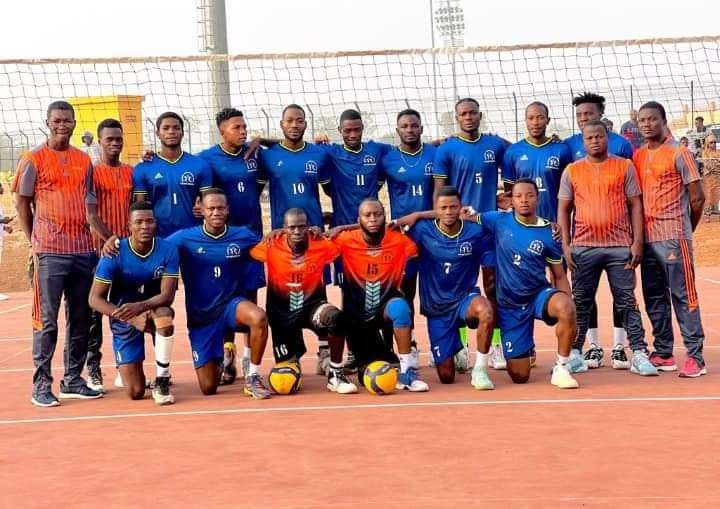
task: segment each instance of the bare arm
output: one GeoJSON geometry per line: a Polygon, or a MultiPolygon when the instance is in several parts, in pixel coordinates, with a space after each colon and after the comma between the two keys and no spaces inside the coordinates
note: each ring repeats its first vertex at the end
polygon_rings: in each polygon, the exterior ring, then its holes
{"type": "Polygon", "coordinates": [[[161,281],[160,293],[144,301],[127,303],[123,304],[115,309],[111,316],[116,319],[128,322],[142,313],[165,306],[170,306],[173,302],[177,286],[177,277],[163,277],[161,281]]]}
{"type": "Polygon", "coordinates": [[[694,231],[699,223],[702,215],[705,198],[702,186],[701,181],[694,181],[687,185],[689,197],[691,213],[691,218],[692,230],[694,231]]]}
{"type": "Polygon", "coordinates": [[[33,226],[33,218],[32,204],[33,198],[25,196],[17,195],[16,200],[16,208],[21,227],[29,243],[31,241],[33,226]]]}
{"type": "Polygon", "coordinates": [[[631,247],[631,259],[629,268],[633,269],[638,266],[642,258],[644,235],[644,225],[643,208],[641,196],[627,198],[627,204],[630,212],[630,216],[633,233],[633,239],[631,247]]]}
{"type": "Polygon", "coordinates": [[[328,182],[321,184],[323,191],[328,197],[331,197],[332,189],[332,184],[331,182],[328,182]]]}
{"type": "Polygon", "coordinates": [[[89,304],[91,308],[107,316],[112,316],[114,312],[118,309],[116,305],[107,300],[108,295],[111,285],[107,283],[102,282],[95,279],[91,288],[89,298],[89,304]]]}
{"type": "Polygon", "coordinates": [[[570,285],[566,274],[563,269],[562,264],[558,263],[559,264],[549,264],[550,268],[553,278],[555,288],[566,293],[571,296],[570,285]]]}
{"type": "Polygon", "coordinates": [[[570,246],[572,241],[571,232],[571,215],[574,208],[574,200],[563,199],[559,199],[558,212],[558,224],[560,229],[563,254],[569,269],[571,270],[575,270],[575,265],[572,259],[570,246]]]}
{"type": "Polygon", "coordinates": [[[104,223],[97,213],[97,203],[86,203],[86,214],[87,220],[91,227],[104,243],[113,235],[109,228],[104,223]]]}

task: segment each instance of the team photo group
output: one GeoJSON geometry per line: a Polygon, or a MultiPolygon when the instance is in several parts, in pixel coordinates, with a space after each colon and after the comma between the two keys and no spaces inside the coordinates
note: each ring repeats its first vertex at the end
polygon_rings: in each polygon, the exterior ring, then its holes
{"type": "Polygon", "coordinates": [[[563,389],[580,387],[575,374],[606,365],[644,377],[677,371],[680,377],[693,378],[707,373],[703,353],[704,335],[695,283],[692,236],[705,208],[702,178],[692,153],[669,132],[664,105],[651,100],[636,111],[635,140],[616,134],[604,124],[605,98],[589,91],[573,98],[578,133],[563,141],[548,130],[552,113],[543,102],[534,101],[524,108],[525,138],[514,144],[494,134],[481,132],[482,108],[473,97],[455,103],[456,135],[424,142],[422,113],[408,108],[396,114],[397,146],[365,140],[362,114],[350,108],[338,117],[339,144],[322,135],[306,142],[306,111],[297,104],[286,105],[279,120],[281,139],[248,138],[248,125],[240,110],[226,107],[215,116],[221,142],[194,155],[183,151],[184,121],[181,113],[165,112],[154,121],[158,145],[133,167],[122,161],[123,124],[111,118],[97,125],[97,144],[76,148],[69,143],[77,122],[72,104],[56,100],[47,107],[47,142],[21,156],[12,184],[19,222],[30,244],[33,294],[33,373],[31,403],[43,407],[59,406],[61,399],[97,399],[111,382],[133,399],[142,400],[149,391],[157,405],[174,404],[172,366],[175,336],[186,329],[199,390],[208,396],[244,377],[244,394],[256,400],[300,390],[306,330],[317,335],[317,363],[311,375],[326,377],[328,391],[350,395],[362,387],[377,395],[394,391],[427,392],[433,383],[454,384],[457,373],[469,372],[475,390],[493,390],[492,369],[505,372],[516,385],[529,382],[535,363],[534,321],[554,327],[558,355],[550,373],[536,368],[535,377],[563,389]],[[599,309],[595,298],[604,272],[612,295],[612,341],[606,356],[597,329],[599,309]],[[64,374],[55,393],[51,366],[58,338],[58,317],[63,296],[65,304],[64,374]],[[103,324],[111,330],[113,360],[102,362],[103,324]],[[419,338],[429,338],[429,371],[421,370],[419,338]],[[687,354],[674,357],[673,313],[687,354]],[[275,358],[269,374],[260,369],[267,348],[275,358]],[[155,360],[155,374],[147,378],[143,367],[147,355],[155,360]],[[270,221],[263,226],[264,193],[269,197],[270,221]],[[644,329],[642,312],[651,323],[651,335],[644,329]],[[332,206],[322,210],[321,192],[332,206]]]}

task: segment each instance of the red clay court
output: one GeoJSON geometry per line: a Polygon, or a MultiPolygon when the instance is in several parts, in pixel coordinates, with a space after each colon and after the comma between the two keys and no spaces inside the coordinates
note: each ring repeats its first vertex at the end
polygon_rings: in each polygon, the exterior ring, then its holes
{"type": "MultiPolygon", "coordinates": [[[[720,367],[720,344],[716,331],[720,321],[720,268],[698,268],[697,279],[706,334],[706,357],[710,374],[698,379],[680,379],[675,372],[648,379],[606,367],[579,375],[580,390],[563,391],[549,385],[549,371],[555,359],[554,336],[546,326],[538,324],[538,365],[528,386],[513,386],[505,372],[490,372],[497,390],[479,393],[469,385],[469,375],[459,375],[456,385],[442,387],[430,367],[420,370],[431,386],[430,393],[371,396],[363,390],[358,395],[340,396],[326,392],[323,377],[306,374],[303,392],[294,396],[276,396],[267,401],[253,401],[242,395],[242,380],[211,397],[201,396],[191,364],[180,294],[175,306],[179,313],[173,366],[175,406],[157,407],[150,398],[133,402],[111,384],[114,376],[110,338],[106,336],[104,366],[108,395],[97,401],[64,401],[61,407],[40,410],[30,404],[31,380],[30,293],[16,293],[0,304],[0,370],[4,396],[0,402],[0,483],[3,507],[122,507],[133,506],[290,508],[369,507],[387,508],[502,507],[720,507],[720,385],[715,373],[720,367]]],[[[604,347],[610,343],[608,290],[603,286],[600,310],[604,347]]],[[[62,373],[62,338],[54,359],[55,392],[62,373]]],[[[428,349],[423,318],[418,327],[425,367],[428,349]]],[[[305,372],[314,373],[314,355],[304,358],[305,372]]],[[[273,363],[269,347],[262,367],[265,375],[273,363]]],[[[152,349],[148,350],[147,374],[153,374],[152,349]]],[[[683,345],[675,343],[678,362],[684,361],[683,345]]]]}

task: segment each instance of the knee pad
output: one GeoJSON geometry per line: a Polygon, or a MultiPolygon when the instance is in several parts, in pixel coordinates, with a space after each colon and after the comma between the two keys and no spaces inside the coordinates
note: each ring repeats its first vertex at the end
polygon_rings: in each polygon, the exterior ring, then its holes
{"type": "Polygon", "coordinates": [[[311,317],[311,322],[314,327],[319,330],[326,330],[331,335],[337,336],[344,335],[342,329],[342,312],[336,307],[328,303],[325,303],[318,306],[311,317]]]}
{"type": "Polygon", "coordinates": [[[390,321],[392,322],[394,328],[407,328],[412,326],[412,313],[408,304],[403,298],[392,298],[385,307],[385,313],[390,321]]]}

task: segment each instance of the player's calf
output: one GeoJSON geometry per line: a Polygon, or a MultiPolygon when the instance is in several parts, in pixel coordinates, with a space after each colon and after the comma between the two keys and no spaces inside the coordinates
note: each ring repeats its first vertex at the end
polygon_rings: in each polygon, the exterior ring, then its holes
{"type": "Polygon", "coordinates": [[[156,379],[152,392],[153,398],[158,405],[165,405],[174,403],[174,397],[170,392],[170,365],[174,343],[174,327],[173,323],[174,311],[169,307],[163,306],[150,311],[149,318],[155,331],[155,341],[156,379]]]}

